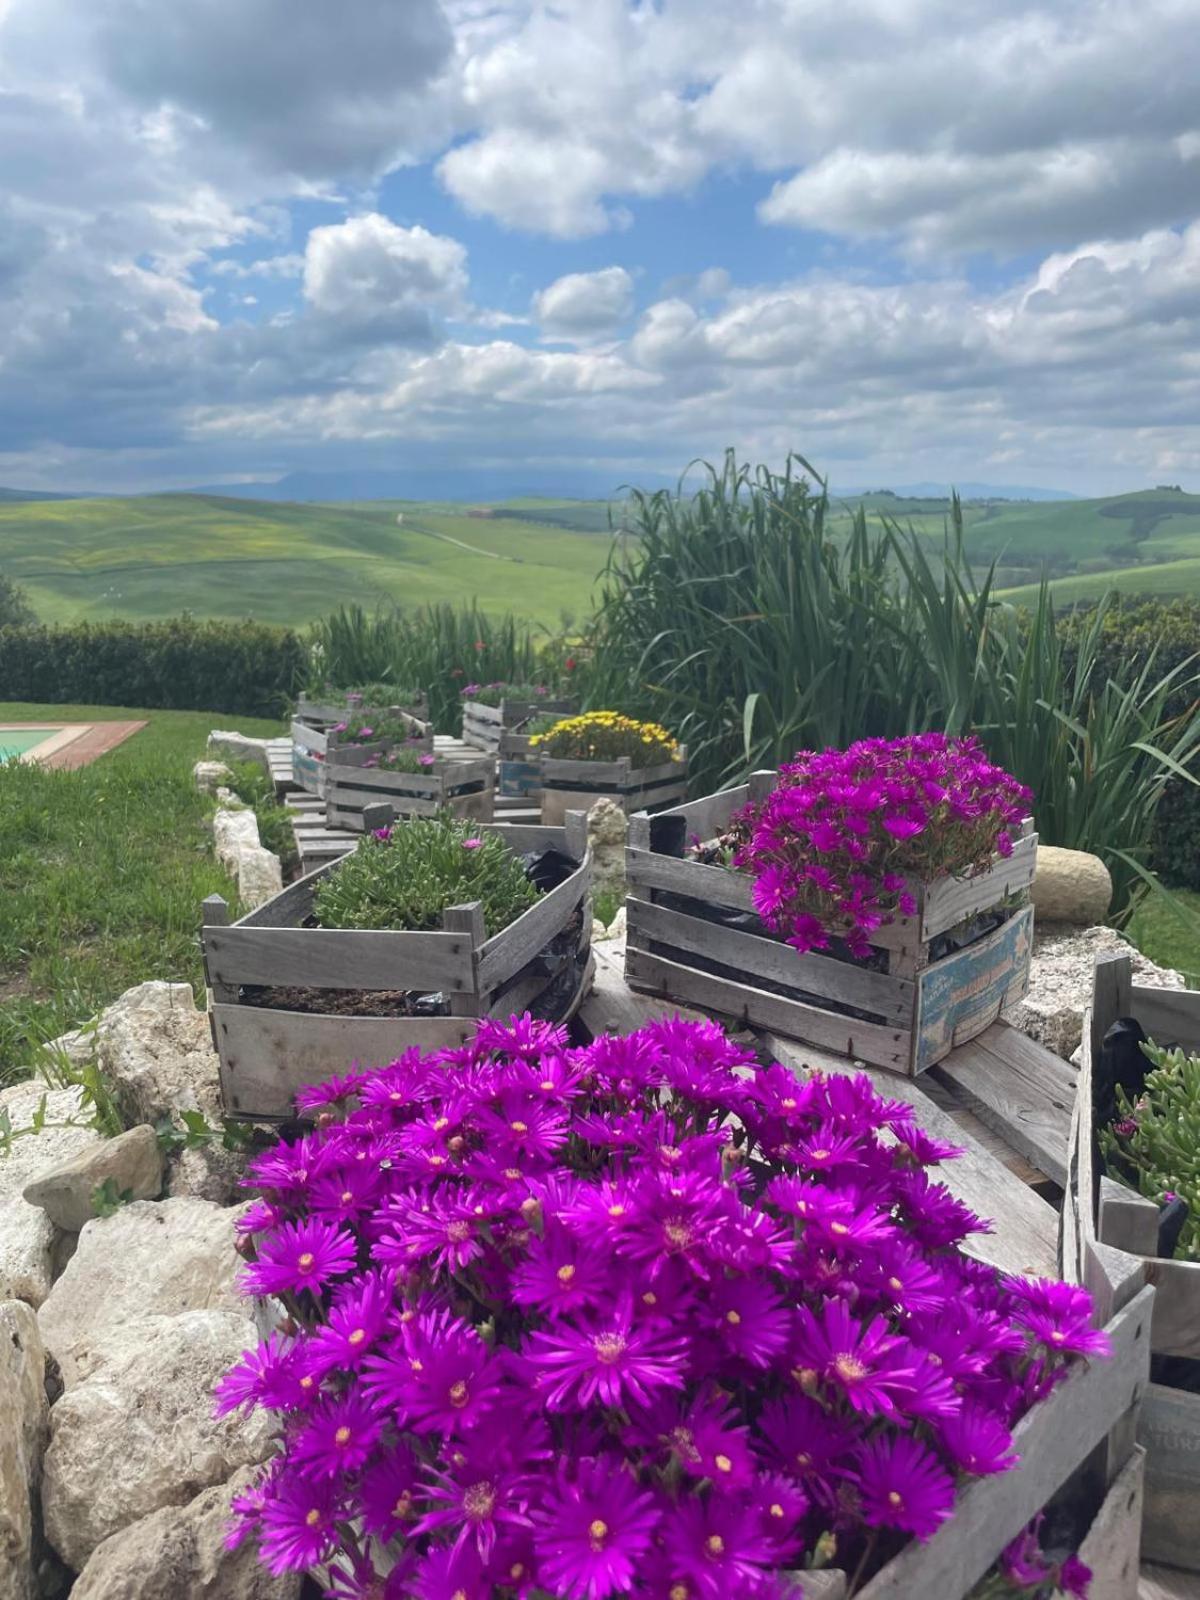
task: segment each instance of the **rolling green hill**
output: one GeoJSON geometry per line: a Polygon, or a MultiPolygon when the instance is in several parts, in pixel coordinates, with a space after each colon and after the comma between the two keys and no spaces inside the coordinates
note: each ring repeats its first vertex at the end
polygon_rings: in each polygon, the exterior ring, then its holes
{"type": "MultiPolygon", "coordinates": [[[[553,627],[565,612],[577,617],[588,610],[593,582],[610,549],[607,533],[512,515],[476,517],[462,507],[395,502],[324,505],[272,503],[194,494],[124,498],[0,503],[0,568],[25,588],[40,618],[46,622],[118,616],[142,620],[190,611],[198,615],[301,623],[345,601],[395,600],[407,605],[476,597],[485,609],[499,613],[512,611],[553,627]]],[[[548,520],[553,502],[538,508],[548,520]]]]}
{"type": "MultiPolygon", "coordinates": [[[[527,498],[480,508],[436,502],[287,503],[198,494],[0,501],[0,569],[25,587],[40,618],[49,622],[108,617],[155,618],[189,610],[197,615],[303,623],[346,601],[396,600],[405,605],[476,597],[489,612],[513,612],[555,628],[565,613],[580,619],[590,608],[594,582],[609,552],[609,507],[603,502],[527,498]]],[[[1128,593],[1200,595],[1200,495],[1159,489],[1108,498],[1053,502],[972,501],[963,507],[969,549],[980,567],[995,559],[1001,593],[1028,601],[1045,569],[1063,603],[1096,598],[1112,586],[1128,593]]],[[[835,504],[832,529],[844,531],[860,502],[870,518],[891,517],[940,545],[950,502],[875,494],[835,504]]]]}

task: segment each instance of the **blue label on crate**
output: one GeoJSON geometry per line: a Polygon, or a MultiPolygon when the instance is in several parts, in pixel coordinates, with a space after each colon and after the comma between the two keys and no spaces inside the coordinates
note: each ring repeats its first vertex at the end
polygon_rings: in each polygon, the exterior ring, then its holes
{"type": "Polygon", "coordinates": [[[498,794],[508,797],[522,797],[536,795],[540,789],[539,764],[525,761],[505,758],[498,762],[498,794]]]}

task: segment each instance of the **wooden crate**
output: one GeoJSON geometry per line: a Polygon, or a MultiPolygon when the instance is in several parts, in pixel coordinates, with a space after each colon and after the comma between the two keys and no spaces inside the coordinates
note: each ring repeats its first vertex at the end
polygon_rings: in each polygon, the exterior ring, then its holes
{"type": "Polygon", "coordinates": [[[657,812],[687,800],[687,751],[681,746],[679,759],[646,767],[635,767],[627,756],[609,762],[560,759],[543,754],[540,758],[541,813],[544,824],[556,825],[568,810],[586,810],[601,797],[615,799],[628,816],[638,812],[657,812]]]}
{"type": "Polygon", "coordinates": [[[1033,908],[1018,908],[994,931],[962,950],[931,961],[930,941],[965,919],[1027,890],[1035,868],[1037,839],[1030,826],[1007,859],[997,856],[986,872],[911,886],[918,905],[914,917],[900,917],[871,936],[887,970],[873,970],[814,952],[801,954],[768,930],[754,912],[751,876],[684,858],[689,837],[712,839],[750,798],[769,793],[777,774],[756,773],[750,784],[651,816],[632,817],[627,854],[628,901],[627,978],[632,986],[695,1004],[839,1053],[912,1075],[922,1073],[961,1044],[985,1031],[1027,988],[1032,939],[1033,908]],[[737,927],[710,920],[713,906],[739,915],[737,927]]]}
{"type": "Polygon", "coordinates": [[[463,704],[462,738],[465,743],[488,753],[500,754],[501,735],[506,730],[519,734],[540,717],[547,715],[569,716],[579,708],[576,700],[547,698],[530,701],[504,698],[498,706],[487,705],[477,701],[465,700],[463,704]]]}
{"type": "Polygon", "coordinates": [[[295,883],[231,926],[225,902],[217,895],[205,901],[202,940],[214,1043],[218,1053],[222,1103],[227,1115],[241,1119],[281,1119],[290,1116],[296,1091],[358,1063],[372,1065],[393,1060],[411,1045],[429,1049],[461,1044],[479,1016],[507,1017],[531,1007],[565,972],[572,975],[570,994],[555,1020],[571,1016],[591,983],[591,862],[584,818],[575,815],[561,829],[484,823],[520,855],[555,847],[578,864],[570,876],[501,932],[486,938],[478,902],[446,909],[441,932],[322,929],[308,926],[316,886],[336,862],[295,883]],[[444,994],[449,1015],[415,1018],[379,1018],[265,1009],[248,1003],[243,991],[250,986],[298,987],[328,990],[404,990],[444,994]],[[548,947],[571,923],[581,913],[580,936],[571,954],[548,961],[548,947]]]}
{"type": "MultiPolygon", "coordinates": [[[[335,751],[360,753],[363,760],[372,755],[382,755],[392,748],[396,741],[389,739],[369,743],[340,744],[338,735],[328,726],[311,724],[296,715],[291,728],[293,773],[296,783],[306,791],[324,798],[327,790],[326,769],[335,751]]],[[[430,752],[435,748],[432,724],[402,710],[400,715],[409,732],[407,743],[414,749],[430,752]]]]}
{"type": "Polygon", "coordinates": [[[333,826],[360,832],[365,827],[364,812],[368,807],[387,805],[396,817],[430,816],[444,810],[459,816],[492,822],[495,796],[495,762],[493,758],[447,762],[416,773],[388,771],[365,767],[369,755],[360,752],[360,747],[342,747],[331,751],[326,761],[326,797],[328,821],[333,826]]]}
{"type": "MultiPolygon", "coordinates": [[[[1136,1258],[1156,1292],[1150,1344],[1155,1355],[1200,1360],[1200,1263],[1156,1256],[1159,1210],[1153,1202],[1097,1170],[1093,1067],[1107,1029],[1120,1017],[1135,1017],[1154,1041],[1200,1053],[1200,992],[1159,989],[1133,984],[1130,956],[1110,951],[1096,958],[1091,1006],[1084,1019],[1080,1067],[1068,1159],[1068,1187],[1063,1209],[1064,1267],[1085,1283],[1096,1253],[1122,1251],[1136,1258]]],[[[1147,1450],[1144,1538],[1146,1558],[1200,1572],[1200,1394],[1155,1383],[1150,1386],[1140,1421],[1139,1440],[1147,1450]]]]}
{"type": "MultiPolygon", "coordinates": [[[[362,707],[352,707],[344,697],[325,699],[319,697],[311,698],[302,692],[297,702],[295,716],[312,726],[328,727],[345,719],[352,710],[357,711],[362,707]]],[[[387,709],[401,709],[422,721],[429,721],[429,702],[427,693],[423,691],[410,701],[387,709]]],[[[379,706],[371,706],[370,710],[379,710],[379,706]]]]}

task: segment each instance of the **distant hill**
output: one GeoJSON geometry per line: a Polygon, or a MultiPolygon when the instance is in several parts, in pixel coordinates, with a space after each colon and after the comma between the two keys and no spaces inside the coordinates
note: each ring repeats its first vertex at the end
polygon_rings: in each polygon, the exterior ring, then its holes
{"type": "Polygon", "coordinates": [[[174,494],[141,497],[0,503],[0,569],[23,586],[41,620],[109,617],[152,618],[180,613],[303,623],[344,602],[402,601],[406,605],[474,597],[495,614],[510,611],[557,628],[565,611],[579,618],[589,609],[593,582],[608,556],[608,535],[539,519],[537,524],[516,516],[474,518],[461,507],[413,502],[376,502],[354,506],[268,503],[229,497],[174,494]]]}
{"type": "Polygon", "coordinates": [[[76,494],[29,490],[0,487],[0,502],[21,502],[59,500],[79,498],[76,494]]]}
{"type": "MultiPolygon", "coordinates": [[[[573,468],[556,471],[523,467],[511,469],[451,469],[333,472],[292,472],[276,480],[205,486],[188,493],[273,501],[340,503],[377,500],[451,501],[459,504],[536,498],[559,500],[603,500],[618,494],[628,475],[619,470],[573,468]]],[[[664,475],[639,473],[638,484],[649,489],[675,483],[664,475]]]]}
{"type": "MultiPolygon", "coordinates": [[[[182,493],[120,498],[18,498],[0,493],[0,569],[26,589],[40,617],[48,621],[115,616],[150,619],[189,610],[200,616],[239,617],[302,623],[343,602],[478,600],[492,613],[513,611],[554,629],[565,612],[581,618],[591,607],[594,583],[608,556],[610,501],[562,497],[474,498],[457,503],[416,499],[307,502],[182,493]]],[[[1045,571],[1064,600],[1094,596],[1113,585],[1128,593],[1200,594],[1200,496],[1162,487],[1115,497],[1053,501],[976,500],[963,502],[968,550],[979,568],[996,562],[998,590],[1027,599],[1045,571]]],[[[830,529],[846,529],[856,503],[872,518],[894,518],[940,546],[950,509],[945,498],[877,493],[835,501],[830,529]]]]}
{"type": "Polygon", "coordinates": [[[963,500],[1066,501],[1080,498],[1070,491],[1037,487],[960,482],[955,484],[926,482],[914,484],[893,486],[889,489],[858,492],[873,494],[889,494],[900,497],[923,499],[942,498],[948,499],[953,491],[963,500]]]}

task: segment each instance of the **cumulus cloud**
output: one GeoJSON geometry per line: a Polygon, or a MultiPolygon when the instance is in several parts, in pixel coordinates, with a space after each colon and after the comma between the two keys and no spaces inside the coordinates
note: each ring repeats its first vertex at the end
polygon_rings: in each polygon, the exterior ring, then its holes
{"type": "Polygon", "coordinates": [[[628,317],[633,310],[634,290],[632,277],[624,267],[615,266],[592,272],[568,274],[558,279],[534,296],[534,313],[546,334],[570,339],[611,331],[628,317]]]}
{"type": "Polygon", "coordinates": [[[341,223],[314,228],[308,236],[303,272],[303,294],[314,312],[360,334],[420,341],[433,337],[433,312],[451,313],[463,307],[468,283],[466,250],[457,240],[431,233],[423,227],[403,228],[379,213],[369,213],[341,223]]]}

